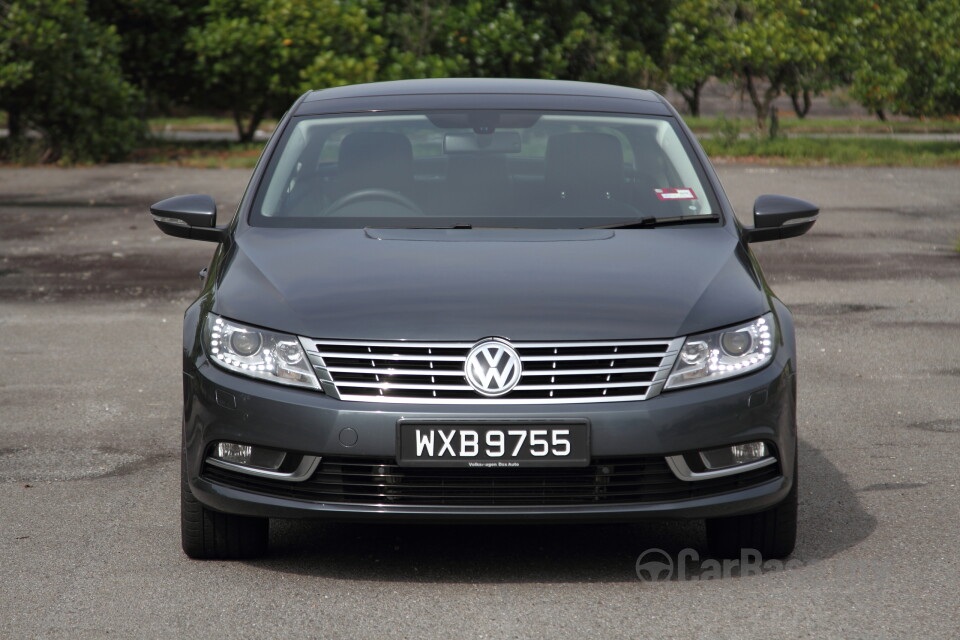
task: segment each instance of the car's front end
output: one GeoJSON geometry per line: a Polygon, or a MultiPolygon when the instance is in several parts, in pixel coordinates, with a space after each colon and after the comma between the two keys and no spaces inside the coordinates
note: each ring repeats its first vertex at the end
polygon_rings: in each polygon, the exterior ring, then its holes
{"type": "MultiPolygon", "coordinates": [[[[239,376],[216,365],[198,348],[194,369],[184,374],[186,450],[193,490],[200,500],[216,510],[257,516],[453,520],[629,520],[655,517],[720,517],[763,510],[783,500],[791,488],[795,452],[794,371],[790,346],[780,345],[768,364],[755,373],[708,385],[663,391],[648,399],[615,400],[600,389],[582,389],[582,398],[555,403],[490,401],[464,405],[449,396],[441,403],[410,399],[380,402],[375,398],[344,400],[318,390],[289,387],[239,376]],[[523,446],[525,456],[509,456],[522,436],[547,445],[530,447],[536,453],[547,452],[539,461],[523,446]],[[416,460],[417,445],[432,447],[431,458],[416,460]],[[569,450],[577,457],[572,463],[549,452],[569,450]]],[[[514,343],[521,359],[551,352],[543,366],[565,365],[564,352],[605,358],[627,354],[634,343],[609,342],[601,347],[562,343],[514,343]]],[[[431,350],[461,366],[471,345],[458,343],[418,345],[372,343],[383,354],[429,358],[431,350]]],[[[317,350],[303,353],[321,376],[330,371],[319,362],[357,362],[369,346],[356,342],[346,344],[304,339],[304,343],[337,350],[338,358],[318,356],[317,350]]],[[[644,341],[643,360],[677,360],[678,340],[644,341]]]]}
{"type": "MultiPolygon", "coordinates": [[[[286,116],[268,147],[233,224],[207,233],[221,241],[199,299],[186,312],[184,330],[184,548],[194,557],[247,555],[263,546],[266,518],[311,517],[347,519],[512,522],[705,518],[721,552],[753,542],[767,555],[784,555],[792,549],[796,511],[795,343],[791,315],[769,290],[747,246],[750,231],[739,226],[705,157],[674,111],[656,94],[591,85],[450,82],[382,84],[306,95],[286,116]],[[258,541],[248,548],[218,546],[214,538],[230,530],[258,541]]],[[[763,233],[795,234],[812,224],[783,199],[769,202],[778,226],[763,233]]],[[[157,223],[189,236],[175,220],[197,221],[195,202],[155,205],[157,223]]]]}

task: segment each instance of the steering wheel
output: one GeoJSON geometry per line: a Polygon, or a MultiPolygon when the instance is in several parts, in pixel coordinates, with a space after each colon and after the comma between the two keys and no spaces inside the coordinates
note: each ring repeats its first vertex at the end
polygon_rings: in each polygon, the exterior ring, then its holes
{"type": "Polygon", "coordinates": [[[332,203],[324,210],[323,215],[327,216],[335,213],[339,210],[355,203],[367,200],[376,200],[392,202],[400,205],[410,210],[415,215],[426,215],[424,211],[413,201],[399,192],[387,189],[379,188],[365,188],[350,193],[343,196],[332,203]]]}

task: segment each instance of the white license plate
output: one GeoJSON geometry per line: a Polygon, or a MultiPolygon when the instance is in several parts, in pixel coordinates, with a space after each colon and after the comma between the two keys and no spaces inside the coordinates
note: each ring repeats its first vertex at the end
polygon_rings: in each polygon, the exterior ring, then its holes
{"type": "Polygon", "coordinates": [[[585,421],[573,421],[534,423],[457,423],[407,422],[399,423],[398,444],[399,448],[398,463],[402,466],[455,467],[478,468],[514,468],[544,466],[560,466],[573,467],[589,465],[589,427],[585,421]]]}

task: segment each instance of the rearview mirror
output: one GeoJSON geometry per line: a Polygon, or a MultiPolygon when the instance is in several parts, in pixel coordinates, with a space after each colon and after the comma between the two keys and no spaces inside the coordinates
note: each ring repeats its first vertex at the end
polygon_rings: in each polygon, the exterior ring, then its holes
{"type": "Polygon", "coordinates": [[[507,131],[484,134],[460,133],[445,133],[443,139],[443,153],[452,154],[467,153],[471,154],[482,153],[519,153],[521,149],[521,137],[518,131],[507,131]]]}
{"type": "Polygon", "coordinates": [[[747,242],[758,242],[781,239],[799,236],[807,232],[816,222],[819,212],[819,207],[807,201],[786,196],[774,195],[762,195],[756,199],[753,212],[754,222],[754,227],[745,227],[746,238],[747,242]]]}
{"type": "Polygon", "coordinates": [[[149,208],[155,223],[164,233],[176,237],[221,242],[226,238],[226,227],[216,227],[216,217],[217,213],[215,200],[207,195],[185,195],[169,198],[154,204],[149,208]]]}

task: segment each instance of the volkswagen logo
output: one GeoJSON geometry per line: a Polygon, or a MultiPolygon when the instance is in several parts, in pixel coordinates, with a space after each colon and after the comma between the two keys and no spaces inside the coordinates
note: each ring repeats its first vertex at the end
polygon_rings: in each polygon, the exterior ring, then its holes
{"type": "Polygon", "coordinates": [[[506,342],[496,339],[487,339],[476,344],[467,355],[464,372],[467,381],[477,392],[484,396],[493,397],[504,395],[513,389],[520,380],[522,372],[522,366],[520,358],[516,351],[506,342]]]}

